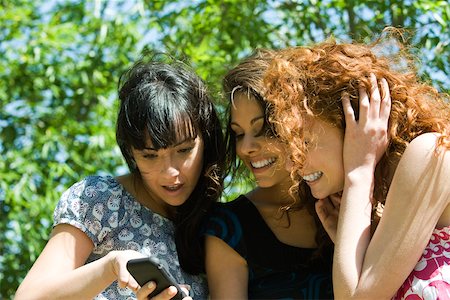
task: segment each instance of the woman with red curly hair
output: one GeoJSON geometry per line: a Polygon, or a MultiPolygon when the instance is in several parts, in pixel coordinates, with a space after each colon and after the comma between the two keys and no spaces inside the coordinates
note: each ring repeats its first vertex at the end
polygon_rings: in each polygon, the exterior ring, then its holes
{"type": "Polygon", "coordinates": [[[280,51],[265,75],[266,98],[271,105],[271,117],[281,138],[290,145],[293,168],[292,175],[298,185],[306,181],[316,201],[316,211],[335,244],[333,267],[333,280],[334,294],[337,299],[404,299],[410,296],[431,299],[450,296],[450,187],[448,180],[450,176],[450,112],[449,95],[439,93],[429,85],[420,82],[409,58],[399,43],[393,44],[394,39],[386,39],[391,43],[383,44],[380,40],[372,45],[356,44],[338,44],[333,39],[310,47],[295,47],[280,51]],[[396,55],[375,55],[385,49],[398,50],[396,55]]]}

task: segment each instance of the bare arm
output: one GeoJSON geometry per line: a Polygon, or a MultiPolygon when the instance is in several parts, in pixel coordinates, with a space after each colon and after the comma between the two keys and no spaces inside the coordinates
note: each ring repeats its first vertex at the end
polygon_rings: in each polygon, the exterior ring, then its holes
{"type": "Polygon", "coordinates": [[[333,282],[336,299],[390,299],[414,268],[430,238],[431,234],[450,199],[450,188],[447,182],[450,175],[450,151],[444,151],[437,157],[434,151],[437,138],[435,134],[423,134],[410,143],[397,166],[386,201],[386,205],[379,226],[370,240],[371,205],[373,174],[378,155],[376,133],[379,128],[377,122],[385,117],[384,105],[372,90],[370,105],[368,99],[362,100],[360,111],[360,118],[358,122],[351,120],[351,111],[346,102],[346,121],[350,120],[347,124],[344,152],[344,162],[346,174],[344,189],[341,201],[333,267],[333,282]],[[349,159],[345,160],[346,154],[349,159]]]}
{"type": "Polygon", "coordinates": [[[114,251],[94,262],[84,265],[93,248],[92,241],[80,230],[70,225],[60,224],[54,228],[51,238],[16,292],[15,299],[60,299],[91,299],[120,277],[119,283],[123,288],[128,284],[132,289],[137,289],[137,284],[126,269],[126,263],[129,259],[143,255],[133,251],[114,251]]]}
{"type": "Polygon", "coordinates": [[[246,262],[238,253],[222,240],[214,236],[206,236],[206,270],[211,299],[233,299],[237,300],[242,299],[248,299],[248,270],[246,262]]]}
{"type": "MultiPolygon", "coordinates": [[[[348,188],[342,202],[338,233],[334,265],[335,269],[334,278],[337,298],[391,298],[414,268],[429,240],[439,218],[449,204],[450,190],[448,183],[450,176],[450,151],[444,152],[438,157],[434,156],[434,145],[436,141],[436,136],[432,134],[425,134],[415,139],[407,148],[398,166],[390,188],[382,218],[373,238],[369,241],[369,228],[370,216],[362,203],[363,190],[356,187],[365,183],[354,181],[355,186],[348,188]]],[[[362,175],[359,180],[364,180],[362,175]]]]}

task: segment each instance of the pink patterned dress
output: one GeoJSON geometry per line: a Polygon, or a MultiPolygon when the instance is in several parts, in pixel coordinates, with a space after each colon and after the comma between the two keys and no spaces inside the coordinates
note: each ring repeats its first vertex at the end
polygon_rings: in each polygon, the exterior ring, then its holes
{"type": "Polygon", "coordinates": [[[416,265],[414,269],[397,292],[393,299],[417,300],[422,299],[430,300],[435,299],[446,300],[450,300],[450,227],[446,227],[439,229],[434,229],[432,236],[419,261],[416,265]]]}

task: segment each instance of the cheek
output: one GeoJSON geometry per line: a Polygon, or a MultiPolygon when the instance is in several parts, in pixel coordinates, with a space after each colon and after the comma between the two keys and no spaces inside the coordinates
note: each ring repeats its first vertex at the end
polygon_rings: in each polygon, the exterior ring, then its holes
{"type": "Polygon", "coordinates": [[[344,171],[343,162],[342,152],[339,153],[339,151],[335,151],[332,155],[329,156],[330,161],[330,165],[333,169],[331,173],[334,178],[333,180],[335,181],[337,192],[339,192],[343,190],[345,177],[344,171]]]}
{"type": "Polygon", "coordinates": [[[157,186],[159,186],[160,185],[156,182],[155,178],[158,178],[152,173],[146,173],[141,171],[141,177],[144,184],[146,186],[151,190],[155,190],[157,186]]]}
{"type": "Polygon", "coordinates": [[[203,163],[203,153],[199,151],[200,152],[193,153],[188,159],[184,161],[183,166],[183,172],[187,174],[189,174],[195,177],[199,176],[202,169],[203,163]]]}
{"type": "Polygon", "coordinates": [[[156,162],[152,163],[147,162],[140,160],[141,161],[137,160],[136,163],[137,167],[142,175],[146,174],[148,176],[152,176],[152,175],[157,173],[158,171],[159,166],[158,165],[156,162]]]}

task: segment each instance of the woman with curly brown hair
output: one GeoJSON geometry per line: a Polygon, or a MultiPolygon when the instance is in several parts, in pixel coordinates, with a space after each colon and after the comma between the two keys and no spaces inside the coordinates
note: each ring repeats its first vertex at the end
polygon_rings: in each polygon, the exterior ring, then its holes
{"type": "Polygon", "coordinates": [[[271,105],[271,118],[281,139],[290,145],[293,164],[292,174],[298,185],[306,182],[314,197],[317,214],[335,244],[333,264],[333,282],[335,297],[341,299],[386,299],[390,298],[403,299],[411,295],[429,299],[450,295],[450,186],[447,181],[450,176],[450,114],[449,95],[439,93],[429,85],[420,82],[412,67],[412,62],[397,45],[393,44],[394,39],[389,39],[389,49],[380,41],[371,45],[357,44],[338,44],[333,39],[310,47],[294,47],[279,52],[265,75],[264,82],[267,90],[264,95],[271,105]],[[386,50],[398,49],[398,55],[375,55],[386,50]]]}
{"type": "Polygon", "coordinates": [[[247,169],[253,177],[257,186],[248,193],[230,202],[219,204],[210,217],[206,231],[206,270],[211,299],[332,299],[332,244],[314,211],[313,200],[302,206],[298,203],[300,198],[311,197],[306,185],[302,185],[302,195],[296,194],[293,199],[288,192],[293,183],[285,166],[288,157],[285,145],[278,140],[266,116],[266,101],[261,96],[263,75],[276,51],[260,49],[242,61],[227,73],[223,81],[225,93],[229,98],[229,117],[227,129],[227,159],[231,178],[235,181],[239,181],[242,168],[247,169]]]}

